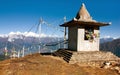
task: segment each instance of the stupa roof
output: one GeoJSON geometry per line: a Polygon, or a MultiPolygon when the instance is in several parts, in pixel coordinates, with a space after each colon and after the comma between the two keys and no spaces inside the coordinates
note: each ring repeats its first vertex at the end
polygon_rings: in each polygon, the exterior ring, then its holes
{"type": "Polygon", "coordinates": [[[86,8],[84,4],[85,3],[83,3],[80,9],[75,18],[75,19],[81,21],[79,20],[84,21],[92,21],[92,18],[86,8]]]}
{"type": "Polygon", "coordinates": [[[65,27],[76,26],[106,26],[112,24],[110,23],[106,23],[100,22],[88,21],[78,21],[72,20],[70,21],[65,23],[59,26],[65,27]]]}
{"type": "Polygon", "coordinates": [[[83,3],[79,11],[74,19],[59,26],[66,26],[64,27],[72,26],[81,25],[85,25],[98,26],[105,26],[110,24],[111,23],[106,23],[98,22],[92,19],[92,18],[86,8],[84,3],[83,3]]]}

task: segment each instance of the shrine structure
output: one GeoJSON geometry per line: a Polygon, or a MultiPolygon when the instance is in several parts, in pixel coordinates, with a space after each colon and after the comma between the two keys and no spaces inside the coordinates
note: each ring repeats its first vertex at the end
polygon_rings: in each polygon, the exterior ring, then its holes
{"type": "Polygon", "coordinates": [[[108,62],[116,61],[120,61],[120,58],[113,54],[114,53],[109,52],[105,52],[100,50],[99,48],[100,32],[100,27],[110,25],[111,23],[98,22],[95,20],[93,20],[86,8],[84,4],[83,3],[80,9],[75,18],[72,19],[72,20],[61,25],[60,26],[64,27],[68,27],[68,49],[60,49],[53,53],[53,55],[61,57],[66,61],[69,63],[73,64],[74,63],[86,64],[93,65],[100,65],[107,61],[108,62]]]}
{"type": "Polygon", "coordinates": [[[96,22],[98,21],[93,20],[86,8],[84,4],[83,3],[79,11],[74,19],[59,26],[68,27],[68,49],[74,51],[99,51],[99,47],[100,31],[100,27],[109,25],[111,23],[96,22]]]}

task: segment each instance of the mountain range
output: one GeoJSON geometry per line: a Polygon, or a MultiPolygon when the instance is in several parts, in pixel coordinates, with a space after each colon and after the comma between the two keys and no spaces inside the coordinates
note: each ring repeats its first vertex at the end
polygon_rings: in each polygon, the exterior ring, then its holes
{"type": "MultiPolygon", "coordinates": [[[[25,46],[26,48],[26,49],[31,47],[33,52],[35,52],[36,49],[37,51],[40,44],[41,46],[41,48],[44,44],[57,42],[63,40],[62,38],[55,35],[53,36],[54,35],[49,35],[41,34],[41,35],[31,32],[23,32],[25,33],[17,32],[9,32],[11,33],[7,34],[0,35],[0,53],[3,53],[4,48],[6,47],[9,49],[7,50],[12,50],[13,46],[16,50],[22,50],[22,47],[25,46]]],[[[54,49],[53,47],[52,49],[54,49]]],[[[45,52],[45,49],[44,50],[45,52]]]]}
{"type": "MultiPolygon", "coordinates": [[[[11,32],[8,34],[2,34],[0,35],[0,39],[6,39],[7,41],[12,42],[18,39],[21,39],[25,41],[26,40],[30,41],[34,38],[35,39],[41,38],[41,39],[45,38],[43,39],[47,38],[48,39],[52,38],[56,39],[57,38],[63,38],[58,36],[59,35],[53,35],[55,36],[51,35],[47,35],[43,33],[40,35],[33,32],[22,32],[24,33],[17,31],[19,32],[11,32]]],[[[115,39],[112,37],[104,37],[100,39],[100,43],[103,43],[112,41],[115,39]]],[[[44,41],[40,40],[38,41],[45,42],[49,42],[49,40],[42,40],[44,41]]],[[[1,41],[3,40],[0,40],[1,41]]]]}
{"type": "MultiPolygon", "coordinates": [[[[56,36],[41,34],[41,35],[31,32],[23,32],[25,33],[17,32],[10,32],[12,33],[1,35],[0,36],[0,53],[3,53],[4,48],[7,47],[9,51],[10,50],[14,47],[16,50],[22,50],[22,47],[25,46],[27,48],[32,48],[33,53],[36,49],[37,51],[39,47],[38,47],[40,44],[45,52],[46,51],[48,50],[49,52],[51,48],[52,49],[57,49],[61,46],[56,44],[58,44],[57,42],[63,41],[63,38],[62,37],[58,37],[56,34],[56,36]],[[51,43],[55,45],[54,46],[44,47],[43,47],[45,44],[49,44],[50,45],[51,43]],[[39,38],[40,36],[40,40],[39,38]],[[49,49],[47,49],[48,47],[49,49]]],[[[120,39],[115,39],[111,37],[106,37],[108,38],[104,37],[106,38],[101,38],[100,41],[100,50],[105,51],[110,51],[114,53],[118,56],[120,56],[120,39]]],[[[62,45],[61,45],[62,47],[64,46],[62,45]]]]}
{"type": "Polygon", "coordinates": [[[100,45],[100,50],[105,51],[109,51],[120,57],[120,38],[116,39],[115,39],[111,41],[102,43],[100,45]]]}
{"type": "Polygon", "coordinates": [[[114,38],[112,37],[105,37],[100,39],[100,43],[110,42],[114,40],[114,38]]]}

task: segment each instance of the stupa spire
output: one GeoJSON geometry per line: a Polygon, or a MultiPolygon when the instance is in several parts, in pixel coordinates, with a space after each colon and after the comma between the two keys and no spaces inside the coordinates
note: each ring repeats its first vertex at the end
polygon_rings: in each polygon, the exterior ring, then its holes
{"type": "Polygon", "coordinates": [[[82,21],[80,20],[85,21],[93,21],[92,18],[86,8],[84,3],[82,3],[82,5],[79,11],[76,16],[76,19],[82,21]]]}

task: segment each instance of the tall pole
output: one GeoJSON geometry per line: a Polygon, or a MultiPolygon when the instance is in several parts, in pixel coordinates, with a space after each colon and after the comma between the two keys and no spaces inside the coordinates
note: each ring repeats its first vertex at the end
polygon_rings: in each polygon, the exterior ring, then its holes
{"type": "Polygon", "coordinates": [[[41,17],[39,24],[38,32],[39,30],[38,35],[39,33],[39,54],[41,51],[41,45],[40,47],[41,43],[41,33],[42,31],[41,26],[43,22],[42,18],[41,17]]]}
{"type": "Polygon", "coordinates": [[[19,59],[20,55],[20,51],[18,51],[18,56],[17,56],[19,59]]]}
{"type": "Polygon", "coordinates": [[[8,55],[7,45],[4,50],[5,54],[5,56],[9,56],[8,55]]]}
{"type": "MultiPolygon", "coordinates": [[[[58,49],[60,49],[61,45],[60,43],[58,45],[58,49]]],[[[59,41],[60,42],[60,38],[58,36],[58,43],[59,41]]]]}
{"type": "MultiPolygon", "coordinates": [[[[66,27],[64,27],[64,48],[67,48],[66,43],[66,27]]],[[[64,24],[66,21],[66,15],[64,18],[64,24]]]]}
{"type": "Polygon", "coordinates": [[[23,58],[24,56],[24,50],[25,50],[23,45],[22,56],[23,58]]]}

